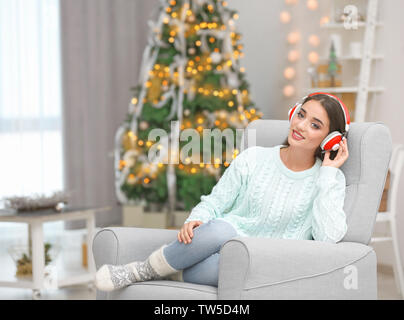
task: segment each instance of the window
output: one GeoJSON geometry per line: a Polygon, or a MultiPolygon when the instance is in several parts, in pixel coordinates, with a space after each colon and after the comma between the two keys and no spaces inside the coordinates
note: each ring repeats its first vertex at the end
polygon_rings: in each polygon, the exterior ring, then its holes
{"type": "MultiPolygon", "coordinates": [[[[63,189],[62,112],[60,39],[59,28],[59,0],[0,0],[0,200],[9,196],[45,193],[63,189]]],[[[0,223],[0,243],[3,250],[11,244],[27,242],[27,225],[18,223],[0,223]]],[[[44,224],[44,231],[47,237],[60,233],[63,228],[63,221],[44,224]]],[[[4,203],[0,201],[0,206],[4,207],[4,203]]]]}
{"type": "Polygon", "coordinates": [[[31,195],[37,193],[48,193],[63,189],[63,165],[62,132],[61,65],[59,23],[59,0],[0,0],[0,151],[0,198],[17,195],[31,195]]]}

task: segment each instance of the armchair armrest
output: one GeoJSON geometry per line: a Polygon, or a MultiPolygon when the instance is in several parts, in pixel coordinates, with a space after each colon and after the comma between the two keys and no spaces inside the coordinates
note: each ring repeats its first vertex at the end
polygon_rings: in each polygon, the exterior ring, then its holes
{"type": "Polygon", "coordinates": [[[336,244],[310,240],[302,240],[237,237],[226,242],[221,249],[219,272],[218,299],[362,299],[377,299],[377,268],[375,251],[370,247],[359,243],[347,242],[341,242],[336,244]]]}
{"type": "Polygon", "coordinates": [[[176,240],[177,230],[129,227],[114,227],[112,228],[105,228],[99,231],[94,237],[92,249],[97,269],[104,264],[125,264],[134,261],[143,261],[155,250],[164,244],[176,240]]]}

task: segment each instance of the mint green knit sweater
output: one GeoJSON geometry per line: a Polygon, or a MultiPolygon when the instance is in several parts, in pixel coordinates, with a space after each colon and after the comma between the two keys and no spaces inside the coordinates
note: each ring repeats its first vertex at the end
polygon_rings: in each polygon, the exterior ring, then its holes
{"type": "Polygon", "coordinates": [[[233,160],[209,195],[201,195],[201,202],[194,207],[185,223],[196,220],[200,220],[205,223],[213,219],[222,219],[230,223],[237,231],[240,236],[251,237],[261,237],[291,239],[311,239],[335,243],[341,240],[347,232],[346,216],[343,209],[345,194],[345,176],[340,169],[322,165],[322,161],[317,158],[315,165],[309,169],[297,172],[288,169],[280,158],[280,149],[282,145],[270,148],[255,146],[244,150],[233,160]]]}

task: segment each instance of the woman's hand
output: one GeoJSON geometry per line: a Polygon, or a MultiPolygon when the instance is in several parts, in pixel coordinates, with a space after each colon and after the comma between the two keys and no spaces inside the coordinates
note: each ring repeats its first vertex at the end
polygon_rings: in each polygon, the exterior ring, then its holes
{"type": "Polygon", "coordinates": [[[344,138],[343,139],[340,143],[340,147],[337,154],[333,160],[330,159],[330,151],[327,151],[324,156],[324,159],[322,163],[322,166],[329,166],[338,168],[343,165],[343,164],[347,159],[349,155],[348,148],[347,140],[348,139],[344,138]]]}
{"type": "Polygon", "coordinates": [[[190,243],[191,243],[191,239],[193,236],[193,228],[197,227],[204,223],[201,221],[190,221],[190,222],[183,225],[177,236],[179,242],[182,242],[182,240],[185,244],[190,243]]]}

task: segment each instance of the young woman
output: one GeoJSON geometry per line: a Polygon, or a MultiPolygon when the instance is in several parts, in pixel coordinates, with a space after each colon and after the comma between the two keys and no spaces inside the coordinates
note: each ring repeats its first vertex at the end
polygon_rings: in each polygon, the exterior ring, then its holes
{"type": "Polygon", "coordinates": [[[336,243],[343,238],[347,231],[346,216],[343,209],[345,194],[345,176],[339,168],[348,158],[348,149],[345,136],[349,128],[349,112],[339,99],[329,94],[317,93],[310,95],[289,111],[290,128],[288,136],[284,144],[270,148],[255,146],[242,151],[232,162],[209,195],[201,197],[201,202],[194,207],[177,236],[176,240],[157,249],[144,261],[137,261],[124,265],[104,265],[96,273],[96,285],[99,290],[108,291],[119,289],[139,281],[162,279],[169,279],[215,286],[218,286],[219,252],[223,244],[234,237],[262,237],[292,239],[306,239],[336,243]]]}

